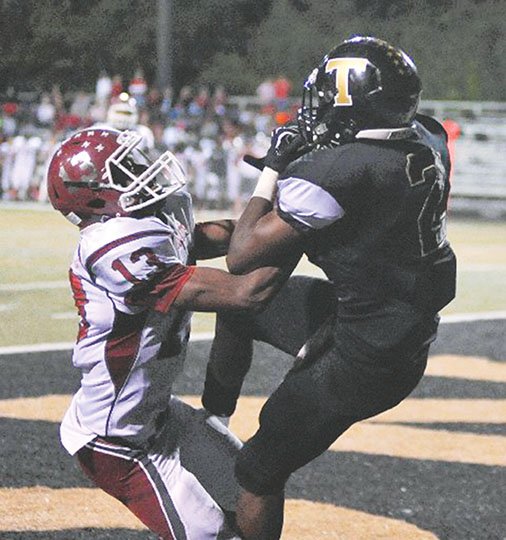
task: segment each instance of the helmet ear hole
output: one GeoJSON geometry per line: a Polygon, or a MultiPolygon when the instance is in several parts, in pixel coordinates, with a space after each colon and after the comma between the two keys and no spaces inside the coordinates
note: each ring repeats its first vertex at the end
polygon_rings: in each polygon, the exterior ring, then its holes
{"type": "Polygon", "coordinates": [[[96,209],[100,209],[104,208],[106,204],[105,200],[97,198],[89,201],[87,205],[89,208],[96,209]]]}
{"type": "Polygon", "coordinates": [[[113,163],[111,163],[110,168],[112,178],[115,184],[117,184],[123,187],[127,187],[132,181],[132,178],[127,175],[126,173],[113,163]]]}

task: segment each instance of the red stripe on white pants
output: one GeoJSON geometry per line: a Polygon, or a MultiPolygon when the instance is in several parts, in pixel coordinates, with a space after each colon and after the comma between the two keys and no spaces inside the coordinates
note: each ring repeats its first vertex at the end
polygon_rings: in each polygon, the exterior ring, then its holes
{"type": "Polygon", "coordinates": [[[92,480],[95,485],[121,502],[151,530],[165,540],[175,540],[175,539],[154,487],[147,476],[145,471],[138,462],[93,450],[84,446],[77,454],[78,461],[85,474],[92,480]]]}

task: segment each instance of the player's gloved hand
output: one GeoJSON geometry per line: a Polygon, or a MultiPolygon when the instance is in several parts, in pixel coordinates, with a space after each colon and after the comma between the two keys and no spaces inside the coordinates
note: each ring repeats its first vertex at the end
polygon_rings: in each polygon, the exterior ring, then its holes
{"type": "Polygon", "coordinates": [[[307,152],[310,148],[307,144],[296,125],[291,124],[277,128],[273,132],[271,138],[271,145],[266,155],[262,158],[256,158],[250,155],[245,155],[243,159],[247,163],[261,170],[265,167],[268,167],[276,172],[280,173],[286,168],[288,164],[307,152]]]}

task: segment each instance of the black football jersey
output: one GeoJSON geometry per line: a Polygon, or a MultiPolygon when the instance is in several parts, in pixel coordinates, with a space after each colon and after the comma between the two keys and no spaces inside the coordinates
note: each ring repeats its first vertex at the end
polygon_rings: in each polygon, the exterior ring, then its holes
{"type": "Polygon", "coordinates": [[[387,299],[395,298],[434,314],[454,298],[456,264],[454,254],[446,237],[446,213],[450,186],[449,182],[450,164],[444,129],[432,118],[418,115],[412,130],[391,130],[389,139],[373,138],[375,130],[370,130],[371,138],[360,138],[350,144],[314,150],[290,164],[278,181],[277,211],[281,217],[306,235],[305,251],[310,261],[322,269],[335,286],[341,311],[367,311],[372,304],[380,304],[387,299]]]}

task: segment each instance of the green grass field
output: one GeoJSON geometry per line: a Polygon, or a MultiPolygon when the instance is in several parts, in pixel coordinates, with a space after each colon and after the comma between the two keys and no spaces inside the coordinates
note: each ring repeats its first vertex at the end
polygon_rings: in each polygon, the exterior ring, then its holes
{"type": "MultiPolygon", "coordinates": [[[[77,327],[77,320],[67,281],[67,272],[79,232],[58,213],[45,206],[31,208],[11,206],[0,206],[0,312],[2,323],[0,327],[0,346],[18,345],[55,342],[73,342],[77,327]]],[[[449,235],[458,257],[459,266],[457,298],[444,311],[442,315],[506,310],[506,223],[462,220],[454,218],[449,223],[449,235]]],[[[214,316],[206,314],[195,314],[193,328],[195,332],[209,332],[213,330],[214,316]]],[[[315,275],[322,274],[306,261],[301,261],[295,272],[315,275]]],[[[212,261],[213,266],[223,266],[223,260],[212,261]]]]}

